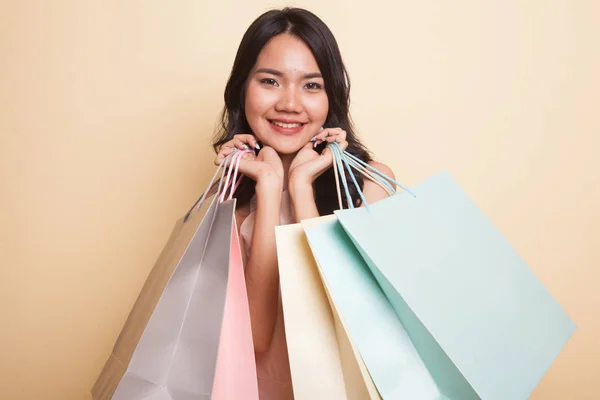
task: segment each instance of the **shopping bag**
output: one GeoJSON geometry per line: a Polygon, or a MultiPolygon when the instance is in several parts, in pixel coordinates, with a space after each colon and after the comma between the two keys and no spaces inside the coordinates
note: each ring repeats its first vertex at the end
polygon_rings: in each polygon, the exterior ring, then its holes
{"type": "Polygon", "coordinates": [[[382,399],[434,400],[443,398],[391,305],[359,253],[335,217],[323,217],[316,224],[312,219],[302,222],[309,243],[323,278],[323,282],[330,294],[333,307],[338,311],[341,321],[347,329],[350,340],[356,347],[382,399]]]}
{"type": "Polygon", "coordinates": [[[344,379],[346,390],[348,400],[360,400],[364,399],[375,400],[380,400],[381,398],[374,384],[366,366],[357,348],[349,339],[347,329],[342,323],[337,310],[332,304],[330,294],[327,292],[329,304],[332,310],[342,366],[344,373],[344,379]]]}
{"type": "Polygon", "coordinates": [[[411,189],[411,193],[401,193],[366,207],[335,211],[336,216],[378,281],[435,381],[443,394],[451,399],[524,399],[528,397],[575,330],[573,322],[511,245],[447,172],[442,171],[411,189]]]}
{"type": "MultiPolygon", "coordinates": [[[[233,221],[230,241],[231,245],[230,255],[229,274],[221,334],[211,400],[259,400],[257,375],[250,314],[238,231],[235,221],[233,221]]],[[[236,163],[236,176],[240,157],[231,161],[236,163]]],[[[246,152],[239,152],[240,156],[246,152]]],[[[234,175],[233,181],[237,180],[234,175]]],[[[233,193],[232,189],[230,199],[233,193]]]]}
{"type": "Polygon", "coordinates": [[[112,353],[92,390],[92,398],[97,399],[133,400],[140,399],[201,399],[210,397],[215,369],[227,284],[232,226],[234,220],[235,200],[219,203],[215,195],[209,206],[189,213],[178,221],[170,238],[153,268],[117,340],[112,353]]]}
{"type": "Polygon", "coordinates": [[[379,398],[372,382],[365,368],[361,371],[356,353],[337,317],[332,311],[315,262],[300,223],[276,227],[276,235],[279,275],[287,345],[295,400],[324,399],[343,399],[358,400],[379,398]]]}

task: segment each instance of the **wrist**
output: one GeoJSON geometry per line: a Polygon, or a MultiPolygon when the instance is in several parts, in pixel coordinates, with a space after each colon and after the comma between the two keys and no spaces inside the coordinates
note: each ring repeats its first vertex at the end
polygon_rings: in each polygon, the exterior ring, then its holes
{"type": "Polygon", "coordinates": [[[299,174],[294,171],[289,176],[289,180],[288,185],[290,188],[294,188],[305,189],[309,187],[312,189],[312,185],[314,180],[314,177],[299,174]]]}
{"type": "Polygon", "coordinates": [[[281,175],[276,172],[273,168],[263,168],[257,175],[256,181],[258,186],[258,184],[269,186],[275,186],[283,184],[283,180],[281,175]]]}
{"type": "Polygon", "coordinates": [[[312,198],[314,194],[313,186],[311,180],[306,180],[297,179],[288,181],[288,188],[290,196],[293,200],[299,198],[305,198],[309,197],[312,198]]]}
{"type": "Polygon", "coordinates": [[[290,198],[294,212],[295,222],[301,222],[302,220],[319,217],[319,213],[315,203],[314,192],[313,186],[305,181],[299,182],[297,180],[295,184],[290,184],[288,188],[289,190],[290,198]]]}
{"type": "Polygon", "coordinates": [[[270,172],[260,175],[256,181],[256,186],[255,188],[257,195],[262,195],[272,193],[280,196],[283,189],[283,182],[281,178],[273,171],[272,173],[270,172]]]}

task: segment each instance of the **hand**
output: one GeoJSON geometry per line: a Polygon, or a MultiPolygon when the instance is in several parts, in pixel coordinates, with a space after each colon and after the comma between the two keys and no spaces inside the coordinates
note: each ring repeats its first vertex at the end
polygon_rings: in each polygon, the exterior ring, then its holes
{"type": "Polygon", "coordinates": [[[348,146],[346,139],[346,132],[340,128],[327,128],[319,132],[307,145],[300,150],[292,162],[289,173],[289,179],[290,185],[295,184],[305,185],[313,183],[315,179],[333,165],[333,154],[329,148],[325,148],[320,155],[313,149],[318,145],[324,142],[330,143],[337,142],[344,151],[348,146]]]}
{"type": "MultiPolygon", "coordinates": [[[[265,147],[259,152],[258,156],[253,153],[246,153],[243,155],[239,165],[239,172],[258,182],[267,179],[272,179],[281,184],[283,181],[283,168],[281,160],[275,150],[269,147],[265,147]]],[[[240,150],[255,149],[261,149],[253,135],[240,134],[234,136],[234,138],[222,145],[214,161],[216,165],[220,165],[223,160],[229,155],[233,153],[236,148],[240,150]]]]}

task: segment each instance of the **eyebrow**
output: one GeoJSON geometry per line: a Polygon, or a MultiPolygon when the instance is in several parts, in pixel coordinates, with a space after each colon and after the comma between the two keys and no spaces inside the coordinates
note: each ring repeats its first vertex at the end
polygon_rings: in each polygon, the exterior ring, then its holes
{"type": "MultiPolygon", "coordinates": [[[[257,70],[256,69],[255,73],[265,73],[281,77],[284,75],[282,72],[274,69],[266,68],[261,68],[257,70]]],[[[317,72],[312,72],[314,73],[309,73],[304,75],[303,78],[305,79],[322,78],[322,74],[317,72]]]]}

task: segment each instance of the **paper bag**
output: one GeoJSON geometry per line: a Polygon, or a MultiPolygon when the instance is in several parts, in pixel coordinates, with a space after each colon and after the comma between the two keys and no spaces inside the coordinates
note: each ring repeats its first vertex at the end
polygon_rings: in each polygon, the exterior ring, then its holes
{"type": "Polygon", "coordinates": [[[385,399],[435,400],[443,398],[389,302],[358,251],[344,231],[336,218],[323,217],[324,221],[319,224],[303,222],[307,238],[335,308],[339,312],[340,318],[347,330],[351,342],[356,346],[381,397],[385,399]]]}
{"type": "Polygon", "coordinates": [[[207,209],[193,213],[191,218],[184,222],[184,218],[178,222],[168,242],[148,278],[114,347],[113,351],[92,391],[94,400],[106,399],[125,400],[148,399],[209,399],[213,383],[227,284],[232,223],[234,216],[235,200],[219,204],[215,198],[207,209]]]}
{"type": "Polygon", "coordinates": [[[234,221],[232,228],[231,243],[231,253],[227,291],[216,369],[211,400],[258,400],[259,396],[253,339],[244,270],[237,227],[234,221]]]}
{"type": "Polygon", "coordinates": [[[300,223],[276,227],[276,236],[280,284],[287,344],[295,400],[324,399],[345,399],[358,400],[379,398],[365,368],[366,380],[361,374],[359,365],[343,327],[339,324],[336,330],[335,316],[332,312],[313,257],[300,223]],[[369,394],[369,387],[373,393],[369,394]]]}
{"type": "Polygon", "coordinates": [[[441,172],[411,189],[416,197],[406,193],[398,194],[364,208],[336,211],[337,217],[371,269],[389,299],[419,354],[444,395],[451,399],[520,400],[528,397],[575,330],[575,325],[521,257],[447,172],[441,172]]]}

